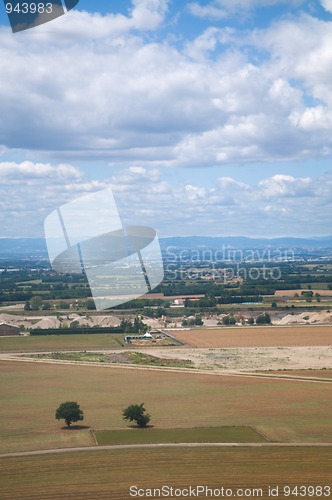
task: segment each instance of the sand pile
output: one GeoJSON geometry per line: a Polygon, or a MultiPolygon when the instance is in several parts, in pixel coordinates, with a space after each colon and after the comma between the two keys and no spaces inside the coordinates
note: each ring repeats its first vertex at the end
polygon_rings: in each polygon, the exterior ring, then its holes
{"type": "Polygon", "coordinates": [[[288,314],[278,321],[274,321],[274,324],[280,325],[301,324],[332,324],[332,313],[327,311],[319,311],[317,312],[304,312],[300,314],[288,314]]]}

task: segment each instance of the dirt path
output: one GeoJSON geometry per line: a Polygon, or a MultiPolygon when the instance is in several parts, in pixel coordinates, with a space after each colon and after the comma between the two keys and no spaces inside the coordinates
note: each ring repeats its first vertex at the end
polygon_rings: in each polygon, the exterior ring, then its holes
{"type": "Polygon", "coordinates": [[[119,369],[138,370],[171,372],[193,374],[214,375],[232,377],[259,378],[279,379],[285,381],[316,383],[332,383],[332,378],[324,378],[284,374],[251,372],[232,370],[210,370],[186,368],[179,368],[138,365],[132,365],[116,363],[110,364],[94,362],[93,363],[73,361],[29,358],[24,358],[19,355],[7,354],[0,354],[0,361],[9,362],[20,362],[52,364],[83,366],[111,369],[119,369]]]}
{"type": "Polygon", "coordinates": [[[98,451],[113,450],[138,449],[161,448],[186,448],[209,447],[332,447],[332,443],[304,443],[272,442],[270,443],[173,443],[151,444],[135,444],[99,446],[55,449],[30,451],[0,454],[0,458],[20,457],[29,456],[34,456],[52,454],[56,454],[98,451]]]}

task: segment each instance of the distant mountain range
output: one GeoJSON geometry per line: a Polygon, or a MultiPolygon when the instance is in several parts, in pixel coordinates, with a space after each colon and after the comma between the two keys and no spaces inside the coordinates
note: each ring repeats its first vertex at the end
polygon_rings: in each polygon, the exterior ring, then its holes
{"type": "Polygon", "coordinates": [[[226,247],[230,247],[236,249],[260,249],[268,247],[277,248],[300,248],[305,249],[332,248],[332,236],[309,238],[293,238],[289,237],[266,239],[268,238],[251,238],[239,236],[237,237],[216,237],[194,236],[188,237],[179,237],[161,238],[161,247],[164,248],[172,246],[178,249],[194,249],[205,248],[216,249],[226,247]]]}
{"type": "MultiPolygon", "coordinates": [[[[292,238],[288,237],[267,239],[268,238],[251,238],[239,236],[237,237],[216,237],[194,236],[176,237],[160,238],[161,247],[163,251],[170,247],[174,247],[178,250],[183,249],[200,249],[204,248],[213,249],[227,248],[242,249],[260,249],[269,247],[274,248],[285,248],[290,249],[294,248],[311,249],[317,249],[332,248],[332,236],[307,238],[292,238]]],[[[48,257],[46,245],[44,238],[0,238],[0,258],[13,259],[17,259],[21,258],[28,259],[44,259],[48,257]]]]}

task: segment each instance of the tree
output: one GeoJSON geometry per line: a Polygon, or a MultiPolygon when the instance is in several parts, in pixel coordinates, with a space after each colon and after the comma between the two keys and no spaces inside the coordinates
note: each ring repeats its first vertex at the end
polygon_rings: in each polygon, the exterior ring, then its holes
{"type": "Polygon", "coordinates": [[[149,422],[150,420],[150,415],[146,413],[146,411],[144,407],[144,403],[140,404],[133,404],[124,409],[122,414],[124,419],[124,420],[131,421],[135,421],[138,427],[145,428],[149,422]]]}
{"type": "Polygon", "coordinates": [[[198,315],[196,315],[194,320],[194,324],[195,326],[199,326],[203,325],[203,321],[201,317],[198,315]]]}
{"type": "Polygon", "coordinates": [[[224,316],[222,319],[222,324],[227,326],[228,325],[235,325],[236,323],[236,319],[232,315],[230,316],[224,316]]]}
{"type": "Polygon", "coordinates": [[[68,302],[62,301],[61,302],[57,304],[57,307],[60,309],[68,309],[70,308],[70,304],[68,302]]]}
{"type": "Polygon", "coordinates": [[[95,304],[93,299],[90,299],[86,301],[85,306],[87,310],[94,310],[96,309],[95,304]]]}
{"type": "Polygon", "coordinates": [[[25,303],[24,308],[25,311],[30,311],[31,309],[30,301],[27,300],[25,303]]]}
{"type": "Polygon", "coordinates": [[[64,419],[69,429],[72,422],[80,421],[84,419],[84,415],[82,410],[77,402],[65,402],[60,405],[56,411],[55,417],[57,420],[64,419]]]}
{"type": "Polygon", "coordinates": [[[30,304],[31,310],[39,310],[42,308],[43,302],[42,298],[39,296],[35,296],[31,298],[30,304]]]}
{"type": "Polygon", "coordinates": [[[121,321],[120,325],[120,329],[125,333],[131,333],[133,330],[133,323],[128,319],[127,318],[123,318],[121,321]]]}
{"type": "Polygon", "coordinates": [[[258,316],[257,315],[256,321],[256,325],[260,325],[271,324],[271,318],[269,314],[267,313],[265,313],[258,316]]]}

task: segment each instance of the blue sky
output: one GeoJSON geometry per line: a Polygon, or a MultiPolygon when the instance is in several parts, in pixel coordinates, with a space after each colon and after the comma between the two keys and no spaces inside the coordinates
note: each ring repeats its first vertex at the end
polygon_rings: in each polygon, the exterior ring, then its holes
{"type": "Polygon", "coordinates": [[[149,225],[157,229],[161,237],[173,235],[320,236],[332,234],[331,214],[332,202],[332,0],[311,1],[293,0],[208,0],[204,1],[132,0],[81,0],[77,9],[51,22],[24,32],[12,34],[3,7],[0,15],[0,237],[42,236],[44,218],[56,207],[85,193],[112,186],[124,223],[149,225]]]}

